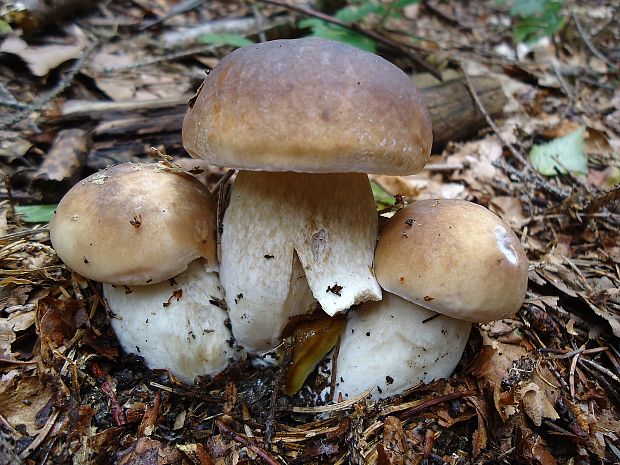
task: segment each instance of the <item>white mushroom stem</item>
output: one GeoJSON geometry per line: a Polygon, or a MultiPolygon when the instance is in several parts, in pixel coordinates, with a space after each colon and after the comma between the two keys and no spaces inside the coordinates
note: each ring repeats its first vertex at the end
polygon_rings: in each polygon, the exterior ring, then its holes
{"type": "Polygon", "coordinates": [[[115,316],[112,320],[112,326],[124,350],[142,356],[150,368],[168,369],[183,382],[190,383],[199,375],[212,375],[223,371],[231,358],[237,358],[238,354],[232,342],[232,335],[225,323],[228,314],[210,301],[224,299],[224,295],[217,273],[206,267],[202,260],[193,261],[187,270],[173,279],[156,284],[141,286],[114,286],[104,283],[104,294],[111,310],[115,316]]]}
{"type": "Polygon", "coordinates": [[[469,335],[471,323],[435,313],[385,291],[383,301],[365,303],[360,309],[350,312],[346,328],[342,336],[336,367],[336,399],[341,393],[344,398],[352,398],[370,389],[373,399],[389,397],[401,393],[419,383],[449,376],[459,362],[469,335]]]}
{"type": "Polygon", "coordinates": [[[238,343],[250,351],[259,352],[273,348],[279,343],[282,330],[291,316],[306,313],[314,308],[312,296],[320,303],[324,311],[330,315],[344,311],[356,303],[381,299],[381,290],[372,272],[372,267],[377,234],[377,218],[374,201],[367,176],[359,173],[335,174],[320,174],[240,171],[237,176],[223,223],[221,273],[222,284],[226,290],[232,329],[238,343]]]}

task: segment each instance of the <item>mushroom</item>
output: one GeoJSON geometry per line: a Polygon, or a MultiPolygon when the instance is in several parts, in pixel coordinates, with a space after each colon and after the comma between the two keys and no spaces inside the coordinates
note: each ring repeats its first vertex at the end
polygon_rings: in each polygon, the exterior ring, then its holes
{"type": "Polygon", "coordinates": [[[364,304],[359,310],[351,312],[341,342],[337,364],[337,393],[351,397],[371,388],[374,399],[399,394],[418,383],[449,376],[457,365],[465,346],[472,322],[486,322],[506,317],[515,313],[524,301],[527,288],[527,259],[518,238],[502,220],[484,207],[462,200],[421,200],[401,210],[386,223],[377,246],[375,261],[376,276],[385,292],[383,301],[364,304]]]}
{"type": "Polygon", "coordinates": [[[191,263],[187,269],[172,280],[144,286],[115,286],[104,283],[104,292],[109,308],[116,314],[111,323],[124,351],[140,354],[150,368],[168,368],[181,382],[190,383],[198,376],[215,374],[224,370],[230,360],[238,357],[230,330],[226,327],[227,313],[217,305],[225,298],[217,273],[210,271],[201,258],[191,263]]]}
{"type": "Polygon", "coordinates": [[[267,42],[238,49],[226,57],[212,70],[191,102],[183,124],[183,143],[190,155],[224,166],[240,169],[232,189],[231,199],[223,221],[221,278],[226,292],[232,327],[237,341],[249,351],[260,352],[275,347],[289,318],[314,308],[312,296],[330,316],[361,302],[381,299],[381,291],[372,272],[373,253],[377,235],[377,219],[372,194],[366,173],[413,174],[423,167],[429,155],[432,139],[430,116],[410,78],[395,66],[378,56],[335,42],[312,38],[267,42]]]}
{"type": "Polygon", "coordinates": [[[167,368],[182,381],[189,382],[199,375],[214,374],[224,369],[229,358],[237,356],[229,341],[233,338],[225,323],[228,314],[214,303],[224,297],[219,283],[215,243],[214,206],[206,187],[190,175],[167,164],[126,164],[107,168],[79,182],[63,197],[50,224],[51,241],[59,257],[73,270],[85,277],[105,283],[104,292],[110,308],[117,318],[111,322],[124,351],[140,354],[150,368],[167,368]]]}

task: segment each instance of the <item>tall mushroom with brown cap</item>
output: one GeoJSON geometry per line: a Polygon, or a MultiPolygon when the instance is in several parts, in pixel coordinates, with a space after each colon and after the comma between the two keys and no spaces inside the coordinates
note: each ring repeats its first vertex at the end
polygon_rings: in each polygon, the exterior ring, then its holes
{"type": "Polygon", "coordinates": [[[408,76],[392,64],[375,55],[335,42],[312,38],[268,42],[239,49],[227,56],[210,72],[190,106],[183,124],[183,144],[191,155],[221,165],[242,170],[237,176],[223,224],[221,277],[226,290],[233,331],[239,342],[251,351],[262,351],[275,346],[290,315],[306,310],[291,303],[309,300],[302,296],[309,289],[297,285],[297,274],[293,272],[296,260],[300,262],[312,294],[329,315],[344,311],[357,302],[380,299],[381,292],[372,272],[373,253],[376,237],[376,213],[366,173],[413,174],[423,167],[430,152],[432,138],[430,117],[424,103],[408,76]]]}
{"type": "Polygon", "coordinates": [[[454,370],[463,352],[472,322],[487,322],[514,314],[524,302],[527,286],[527,259],[518,238],[502,220],[484,207],[462,200],[424,200],[416,202],[401,210],[386,223],[377,246],[375,262],[377,280],[386,291],[383,301],[365,304],[357,311],[351,313],[341,341],[337,365],[337,392],[350,397],[372,388],[374,398],[385,397],[400,393],[416,384],[447,376],[454,370]]]}
{"type": "Polygon", "coordinates": [[[198,375],[213,374],[223,370],[236,353],[230,342],[232,336],[225,324],[227,313],[212,302],[224,298],[217,271],[214,216],[215,208],[206,187],[196,179],[181,170],[165,164],[128,164],[107,168],[79,182],[63,197],[50,224],[51,241],[59,257],[72,269],[87,278],[105,283],[104,293],[115,316],[112,325],[123,348],[128,352],[139,353],[150,368],[167,368],[183,381],[190,382],[198,375]]]}

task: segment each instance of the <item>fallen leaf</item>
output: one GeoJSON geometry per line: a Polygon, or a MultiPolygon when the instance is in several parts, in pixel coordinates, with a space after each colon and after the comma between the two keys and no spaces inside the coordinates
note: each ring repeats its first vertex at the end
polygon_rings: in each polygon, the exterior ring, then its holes
{"type": "Polygon", "coordinates": [[[50,71],[65,62],[70,60],[79,58],[87,45],[86,39],[80,29],[76,27],[72,29],[74,30],[75,43],[70,45],[52,45],[32,46],[17,36],[10,36],[6,38],[0,46],[0,52],[10,53],[18,56],[25,61],[28,67],[35,76],[42,77],[47,75],[50,71]]]}
{"type": "Polygon", "coordinates": [[[175,446],[165,444],[157,440],[146,438],[140,438],[125,450],[119,453],[117,465],[182,465],[184,461],[184,455],[175,446]]]}
{"type": "Polygon", "coordinates": [[[554,420],[560,417],[548,399],[543,389],[541,389],[539,385],[533,382],[531,382],[518,391],[522,398],[525,412],[532,420],[536,426],[541,426],[543,417],[554,420]]]}
{"type": "Polygon", "coordinates": [[[565,136],[555,139],[543,145],[534,145],[530,152],[530,160],[534,168],[543,175],[550,176],[554,176],[560,173],[587,174],[588,169],[587,164],[587,158],[584,152],[584,142],[585,126],[581,127],[565,136]]]}
{"type": "Polygon", "coordinates": [[[39,377],[35,376],[27,376],[23,377],[6,374],[0,380],[0,412],[13,427],[18,429],[22,425],[28,435],[33,436],[41,427],[36,425],[37,415],[48,403],[54,392],[51,386],[43,384],[39,377]]]}

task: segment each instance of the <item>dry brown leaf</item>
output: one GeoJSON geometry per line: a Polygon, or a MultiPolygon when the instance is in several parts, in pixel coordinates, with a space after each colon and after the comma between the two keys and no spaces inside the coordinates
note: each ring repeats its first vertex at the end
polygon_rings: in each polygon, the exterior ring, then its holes
{"type": "Polygon", "coordinates": [[[541,426],[543,417],[554,420],[560,417],[549,400],[545,391],[537,384],[533,382],[531,382],[518,391],[522,399],[525,412],[532,420],[536,426],[541,426]]]}
{"type": "Polygon", "coordinates": [[[214,461],[206,450],[201,444],[196,443],[194,444],[189,444],[177,445],[177,448],[183,452],[191,461],[195,465],[214,465],[214,461]]]}
{"type": "Polygon", "coordinates": [[[32,436],[40,429],[40,425],[37,425],[37,415],[49,402],[54,392],[51,386],[43,384],[41,380],[36,376],[28,376],[20,377],[15,370],[3,376],[0,380],[0,412],[14,428],[21,430],[32,436]]]}
{"type": "Polygon", "coordinates": [[[117,465],[182,465],[184,461],[184,455],[175,446],[165,444],[157,440],[146,438],[140,438],[127,449],[119,454],[117,465]]]}
{"type": "Polygon", "coordinates": [[[384,434],[382,443],[377,446],[378,460],[378,465],[411,465],[419,463],[424,455],[416,452],[414,447],[416,442],[409,431],[404,431],[402,422],[398,419],[394,417],[388,416],[384,422],[384,434]]]}
{"type": "Polygon", "coordinates": [[[506,420],[516,412],[517,403],[511,394],[509,389],[502,388],[502,382],[515,372],[512,369],[514,364],[521,359],[527,357],[528,353],[526,349],[520,346],[502,343],[495,339],[491,338],[486,330],[482,329],[481,332],[483,338],[484,348],[476,361],[474,368],[472,372],[492,394],[495,407],[502,419],[506,420]]]}
{"type": "Polygon", "coordinates": [[[0,46],[0,52],[10,53],[18,56],[25,61],[28,67],[35,76],[41,77],[46,76],[49,72],[65,62],[70,60],[79,58],[87,45],[87,41],[80,29],[75,26],[72,31],[75,39],[75,43],[70,45],[53,45],[31,46],[22,39],[16,36],[10,36],[5,39],[0,46]]]}
{"type": "Polygon", "coordinates": [[[517,437],[515,443],[517,449],[517,453],[524,458],[527,463],[543,465],[556,465],[557,462],[547,448],[546,443],[540,436],[532,431],[527,425],[525,418],[522,417],[519,425],[517,437]]]}

